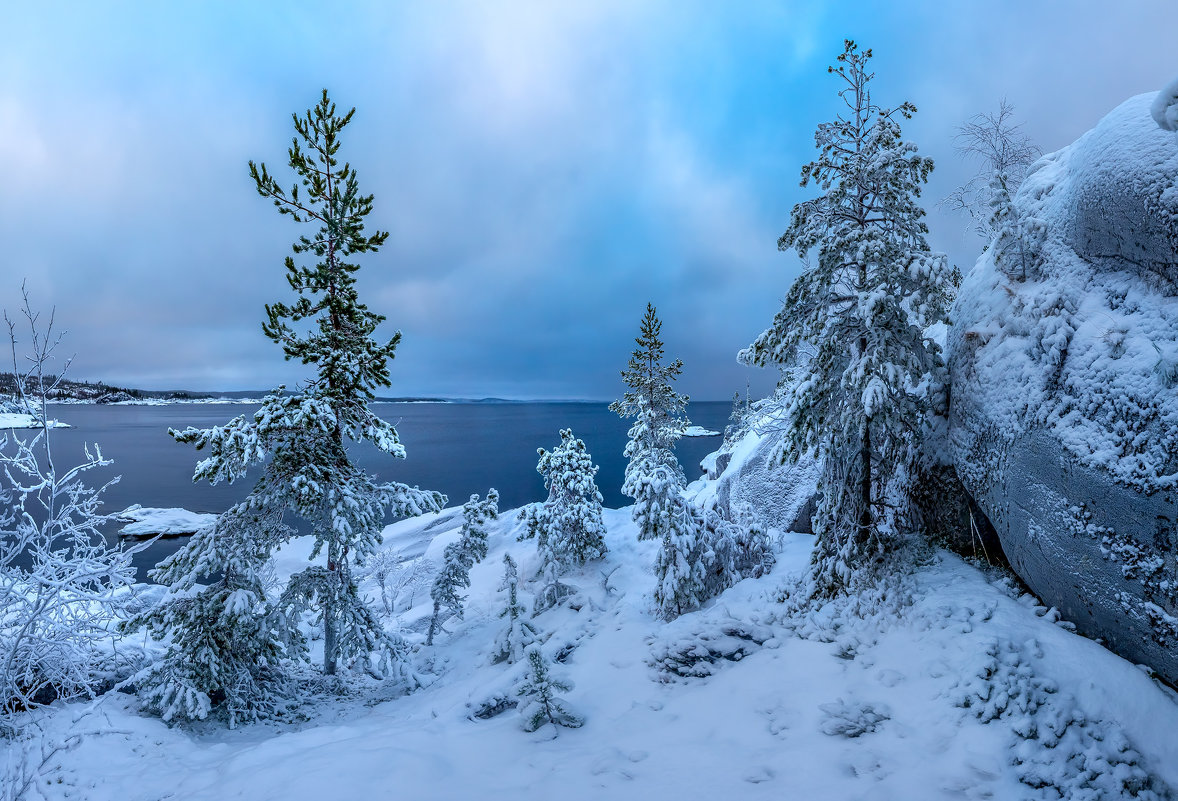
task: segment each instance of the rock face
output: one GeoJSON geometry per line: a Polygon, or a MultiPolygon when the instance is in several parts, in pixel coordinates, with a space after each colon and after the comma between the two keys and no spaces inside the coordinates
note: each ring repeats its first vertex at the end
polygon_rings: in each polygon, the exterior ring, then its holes
{"type": "Polygon", "coordinates": [[[1171,683],[1178,684],[1178,151],[1178,137],[1158,127],[1150,115],[1151,94],[1129,99],[1071,146],[1040,160],[1016,195],[1015,204],[1029,234],[1019,260],[990,248],[962,283],[948,343],[951,378],[951,452],[960,480],[993,524],[1012,567],[1045,602],[1054,605],[1083,631],[1134,662],[1146,663],[1171,683]]]}
{"type": "Polygon", "coordinates": [[[773,431],[771,421],[764,421],[763,433],[750,432],[732,444],[730,450],[722,450],[706,458],[708,477],[691,485],[696,491],[694,499],[697,503],[714,505],[727,519],[736,519],[737,508],[747,506],[768,526],[779,530],[812,533],[811,525],[818,474],[816,462],[808,456],[801,456],[796,463],[771,466],[771,458],[779,445],[780,433],[773,431]]]}

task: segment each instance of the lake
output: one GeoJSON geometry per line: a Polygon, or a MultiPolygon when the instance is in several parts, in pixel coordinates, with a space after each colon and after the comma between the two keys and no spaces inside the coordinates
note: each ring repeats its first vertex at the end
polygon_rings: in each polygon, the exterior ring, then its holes
{"type": "MultiPolygon", "coordinates": [[[[501,510],[546,498],[541,476],[536,472],[537,448],[553,449],[560,444],[559,429],[569,427],[583,440],[600,469],[596,479],[608,508],[631,503],[620,491],[626,462],[623,454],[629,422],[610,413],[605,403],[376,403],[372,409],[395,426],[407,451],[407,459],[394,459],[368,446],[352,446],[353,456],[360,465],[383,480],[393,480],[444,492],[452,505],[461,505],[474,493],[484,495],[490,486],[499,490],[501,510]]],[[[73,427],[52,432],[54,453],[60,469],[78,462],[84,443],[99,443],[104,457],[115,460],[109,469],[89,474],[92,486],[120,475],[120,481],[105,492],[105,510],[113,513],[136,503],[149,507],[179,507],[201,512],[221,512],[245,496],[253,484],[250,477],[231,485],[211,485],[191,481],[196,460],[205,456],[189,445],[177,444],[167,433],[168,428],[207,427],[223,424],[239,414],[253,414],[256,404],[172,404],[159,406],[55,405],[50,413],[73,427]]],[[[681,440],[676,451],[690,481],[700,475],[699,460],[720,446],[720,437],[694,437],[681,440]]],[[[728,402],[694,402],[687,411],[693,423],[718,432],[727,424],[731,406],[728,402]]],[[[185,539],[160,540],[134,558],[140,574],[183,544],[185,539]]]]}

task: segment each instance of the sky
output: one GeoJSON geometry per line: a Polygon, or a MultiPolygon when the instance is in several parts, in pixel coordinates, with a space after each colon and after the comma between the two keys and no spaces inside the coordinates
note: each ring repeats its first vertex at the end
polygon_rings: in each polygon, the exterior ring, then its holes
{"type": "Polygon", "coordinates": [[[308,374],[261,334],[264,304],[293,299],[281,267],[299,228],[256,194],[245,167],[252,158],[285,177],[292,113],[313,106],[324,87],[342,108],[358,108],[341,150],[376,203],[368,227],[391,232],[385,248],[362,259],[360,297],[403,335],[385,394],[403,396],[612,399],[624,390],[619,380],[647,301],[659,310],[668,354],[685,362],[679,387],[697,400],[723,400],[750,384],[755,395],[770,390],[777,375],[737,365],[735,356],[769,324],[802,265],[796,254],[776,251],[792,206],[814,193],[798,186],[800,166],[813,157],[813,129],[838,111],[837,84],[826,72],[847,37],[874,51],[874,99],[888,107],[909,99],[919,110],[903,132],[938,164],[924,195],[932,245],[967,270],[983,247],[964,218],[936,204],[977,170],[953,149],[957,126],[1007,99],[1027,133],[1046,153],[1066,146],[1127,97],[1157,89],[1178,76],[1178,2],[709,2],[673,1],[333,3],[0,2],[0,306],[15,311],[24,280],[35,308],[54,309],[73,378],[151,389],[243,390],[295,383],[308,374]]]}

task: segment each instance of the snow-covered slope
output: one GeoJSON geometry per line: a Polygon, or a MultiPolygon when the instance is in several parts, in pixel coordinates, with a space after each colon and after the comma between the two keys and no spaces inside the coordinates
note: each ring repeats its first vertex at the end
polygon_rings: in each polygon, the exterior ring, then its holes
{"type": "MultiPolygon", "coordinates": [[[[77,721],[84,704],[56,709],[47,722],[48,740],[86,731],[79,746],[53,756],[40,787],[46,798],[292,801],[334,798],[481,799],[775,799],[1116,798],[1138,790],[1140,798],[1165,798],[1178,782],[1178,700],[1135,667],[1055,623],[1055,614],[947,553],[873,596],[848,599],[814,610],[799,610],[778,600],[807,563],[813,540],[804,534],[787,535],[774,573],[738,584],[706,608],[664,625],[650,614],[652,548],[636,542],[628,510],[606,510],[608,557],[567,578],[582,590],[573,605],[544,613],[533,621],[546,637],[545,650],[576,685],[565,697],[587,720],[581,729],[522,732],[516,709],[483,719],[475,714],[510,696],[520,665],[487,664],[502,602],[496,591],[504,552],[515,554],[525,580],[535,573],[534,544],[516,542],[517,520],[506,512],[491,531],[489,557],[474,568],[465,621],[451,621],[433,649],[420,655],[435,666],[428,687],[397,698],[369,679],[355,679],[303,708],[299,720],[225,730],[214,722],[176,729],[137,712],[134,697],[115,693],[94,714],[77,721]]],[[[457,536],[457,519],[444,513],[399,523],[388,530],[388,542],[429,559],[457,536]]],[[[389,620],[412,632],[430,609],[423,600],[389,620]]],[[[280,572],[303,559],[298,542],[285,553],[280,572]]]]}
{"type": "Polygon", "coordinates": [[[998,267],[992,246],[965,279],[951,317],[955,323],[949,339],[952,447],[958,475],[996,528],[1010,562],[1034,591],[1087,631],[1135,661],[1145,662],[1178,683],[1178,440],[1178,141],[1150,118],[1151,94],[1127,100],[1075,143],[1039,161],[1018,192],[1015,203],[1033,235],[1025,270],[998,267]]]}

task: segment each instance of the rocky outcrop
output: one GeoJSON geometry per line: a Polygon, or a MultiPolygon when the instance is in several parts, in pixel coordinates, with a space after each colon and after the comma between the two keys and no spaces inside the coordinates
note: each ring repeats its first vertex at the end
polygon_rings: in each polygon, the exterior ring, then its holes
{"type": "Polygon", "coordinates": [[[1074,144],[1039,161],[1014,199],[1026,230],[1035,232],[1028,256],[1017,271],[992,246],[966,278],[951,316],[955,324],[949,337],[951,453],[959,478],[994,526],[1011,566],[1044,601],[1057,607],[1085,633],[1098,638],[1130,660],[1148,665],[1173,684],[1178,682],[1178,140],[1150,117],[1151,94],[1129,99],[1074,144]]]}

